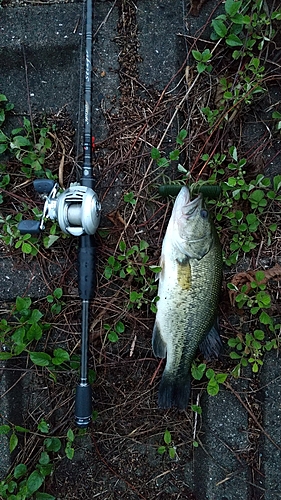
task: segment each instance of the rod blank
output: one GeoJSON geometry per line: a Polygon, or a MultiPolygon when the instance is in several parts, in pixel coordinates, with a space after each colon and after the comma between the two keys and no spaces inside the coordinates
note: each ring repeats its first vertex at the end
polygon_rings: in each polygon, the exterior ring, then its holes
{"type": "MultiPolygon", "coordinates": [[[[89,302],[93,297],[96,285],[95,276],[96,251],[93,236],[85,234],[80,237],[78,259],[78,269],[79,295],[82,300],[82,325],[81,348],[80,382],[76,389],[75,402],[75,422],[78,427],[83,428],[88,426],[91,422],[92,406],[92,394],[91,387],[88,381],[88,342],[89,302]]],[[[92,13],[93,5],[92,0],[86,0],[86,16],[85,67],[85,96],[84,119],[84,156],[82,170],[82,175],[80,181],[81,185],[94,189],[94,180],[92,162],[92,115],[91,111],[92,93],[92,13]]]]}

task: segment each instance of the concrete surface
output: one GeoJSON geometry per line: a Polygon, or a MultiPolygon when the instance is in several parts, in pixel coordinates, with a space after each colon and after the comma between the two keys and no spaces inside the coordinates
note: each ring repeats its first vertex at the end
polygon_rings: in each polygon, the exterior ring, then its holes
{"type": "MultiPolygon", "coordinates": [[[[54,5],[26,6],[2,9],[0,19],[0,58],[1,62],[0,89],[13,102],[18,113],[28,114],[28,97],[34,111],[58,111],[65,105],[76,123],[78,118],[80,81],[80,57],[82,28],[81,24],[83,6],[79,3],[54,5]],[[23,45],[28,68],[29,84],[29,96],[27,96],[23,45]]],[[[203,429],[202,446],[194,451],[194,469],[186,474],[197,500],[249,500],[254,497],[247,463],[237,459],[236,452],[248,448],[248,412],[241,410],[241,405],[231,392],[222,390],[215,398],[205,397],[203,416],[203,429]]],[[[178,34],[184,29],[183,20],[188,9],[183,0],[142,0],[136,10],[141,59],[138,70],[140,80],[146,85],[156,86],[159,90],[163,89],[182,64],[186,53],[178,34]]],[[[118,48],[115,40],[119,15],[117,5],[112,10],[105,24],[101,24],[113,5],[110,1],[95,2],[94,88],[93,119],[97,139],[102,139],[107,135],[101,106],[111,107],[113,98],[118,95],[118,48]]],[[[276,355],[270,354],[266,357],[261,374],[263,421],[265,432],[273,437],[277,445],[281,447],[280,428],[281,423],[280,388],[280,376],[281,362],[276,355]]],[[[1,258],[0,263],[2,300],[13,300],[22,289],[21,279],[32,296],[40,297],[46,293],[45,285],[38,272],[31,268],[18,269],[10,258],[1,258]]],[[[281,451],[261,433],[260,442],[262,469],[260,484],[265,500],[276,500],[281,497],[280,479],[281,463],[281,451]]],[[[0,397],[0,414],[9,418],[20,401],[15,401],[15,394],[11,390],[8,397],[0,397]]],[[[214,5],[213,1],[203,8],[200,18],[190,18],[188,26],[192,34],[206,21],[214,5]]],[[[9,464],[9,456],[6,437],[0,436],[0,475],[4,476],[9,464]]],[[[5,394],[12,384],[12,378],[0,369],[1,383],[1,395],[5,394]]],[[[243,392],[246,382],[236,389],[243,392]]]]}

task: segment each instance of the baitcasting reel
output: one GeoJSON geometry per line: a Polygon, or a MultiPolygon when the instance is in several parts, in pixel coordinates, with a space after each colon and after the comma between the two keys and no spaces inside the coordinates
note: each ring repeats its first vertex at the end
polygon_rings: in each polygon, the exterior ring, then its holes
{"type": "Polygon", "coordinates": [[[85,234],[92,235],[96,232],[100,220],[101,206],[96,194],[90,187],[83,186],[79,184],[72,185],[64,191],[60,193],[58,184],[52,180],[40,179],[36,179],[33,183],[35,190],[44,197],[45,201],[42,216],[40,221],[28,220],[24,220],[19,223],[18,228],[21,234],[37,234],[44,229],[44,221],[46,217],[52,220],[57,220],[60,227],[63,232],[75,236],[80,236],[85,234]]]}

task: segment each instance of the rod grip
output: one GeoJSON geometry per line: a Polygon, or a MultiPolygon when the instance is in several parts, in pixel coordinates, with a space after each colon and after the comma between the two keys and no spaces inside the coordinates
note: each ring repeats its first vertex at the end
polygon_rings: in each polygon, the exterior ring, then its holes
{"type": "Polygon", "coordinates": [[[79,295],[82,300],[90,300],[93,298],[96,286],[96,249],[93,235],[86,234],[81,236],[79,241],[78,262],[78,281],[79,295]]]}
{"type": "Polygon", "coordinates": [[[78,385],[76,389],[75,402],[75,423],[78,427],[83,428],[87,427],[90,424],[92,416],[92,395],[91,386],[88,384],[84,385],[78,385]]]}

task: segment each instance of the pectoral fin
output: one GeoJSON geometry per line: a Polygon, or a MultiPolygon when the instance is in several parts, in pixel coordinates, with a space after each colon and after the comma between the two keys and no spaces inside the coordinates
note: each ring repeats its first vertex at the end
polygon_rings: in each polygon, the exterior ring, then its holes
{"type": "Polygon", "coordinates": [[[152,340],[152,346],[153,352],[155,356],[161,358],[165,358],[166,356],[166,350],[167,352],[166,344],[163,339],[159,328],[157,322],[155,322],[153,331],[152,340]]]}
{"type": "Polygon", "coordinates": [[[199,347],[205,359],[208,360],[215,358],[219,358],[218,357],[222,348],[222,343],[221,339],[219,335],[217,321],[216,322],[213,326],[200,344],[199,347]]]}

